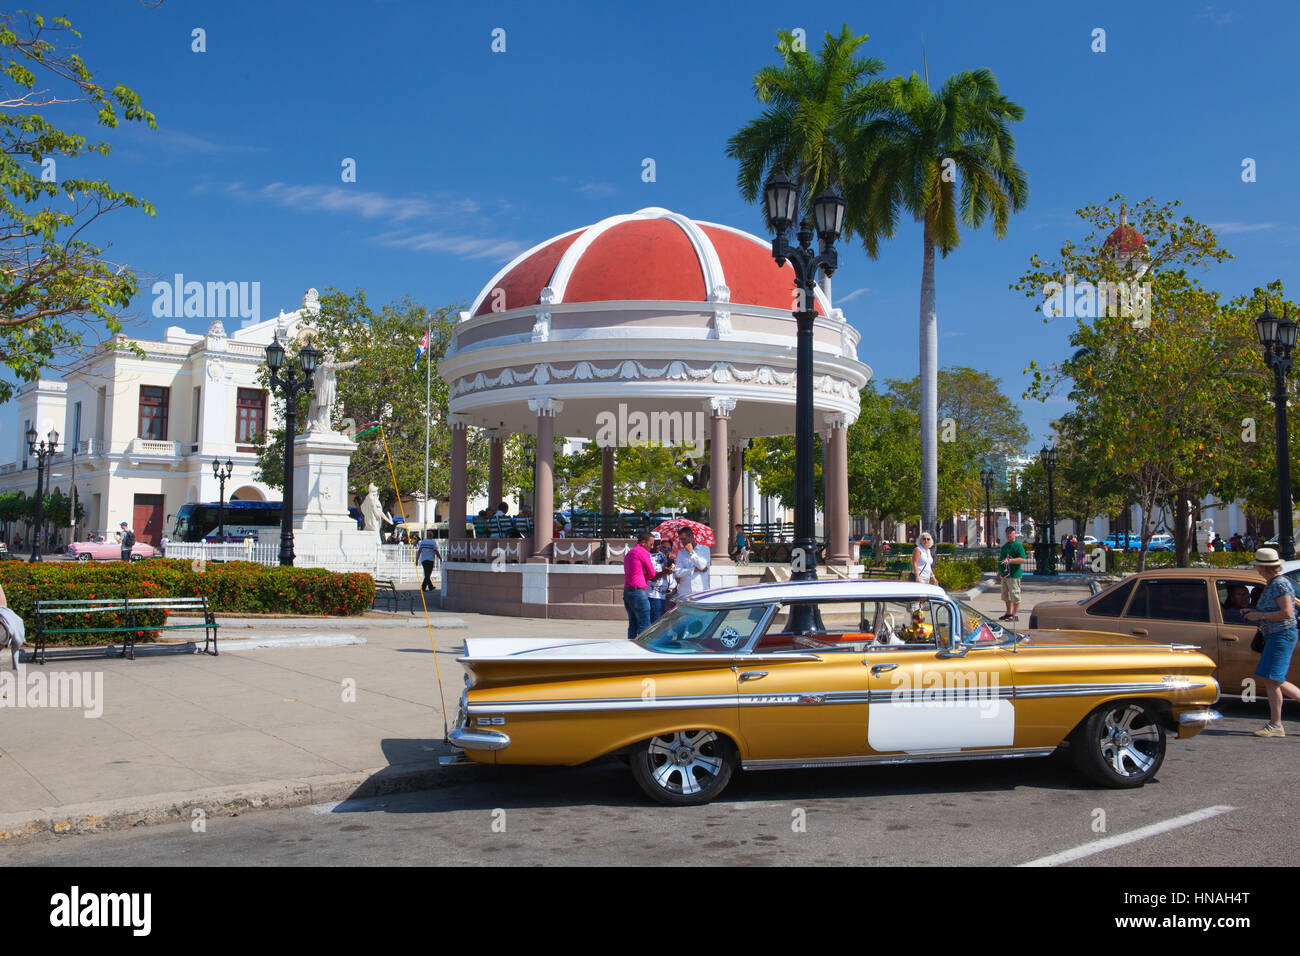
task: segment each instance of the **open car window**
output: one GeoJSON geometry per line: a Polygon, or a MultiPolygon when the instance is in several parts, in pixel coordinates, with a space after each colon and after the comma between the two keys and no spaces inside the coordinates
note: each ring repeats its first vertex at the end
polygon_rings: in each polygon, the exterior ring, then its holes
{"type": "Polygon", "coordinates": [[[765,618],[771,605],[763,604],[721,609],[700,607],[685,601],[657,620],[636,638],[636,642],[650,650],[665,653],[739,653],[745,651],[757,628],[765,618]]]}
{"type": "MultiPolygon", "coordinates": [[[[768,653],[797,652],[860,652],[879,647],[907,645],[921,647],[935,647],[936,611],[929,600],[887,599],[866,600],[795,601],[779,604],[763,636],[754,646],[755,652],[768,653]]],[[[946,608],[940,614],[940,627],[952,628],[946,608]]]]}

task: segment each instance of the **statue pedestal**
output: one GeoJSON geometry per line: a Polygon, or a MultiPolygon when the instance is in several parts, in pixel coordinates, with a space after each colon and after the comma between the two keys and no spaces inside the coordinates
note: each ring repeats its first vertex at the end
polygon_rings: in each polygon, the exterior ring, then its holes
{"type": "Polygon", "coordinates": [[[348,468],[351,456],[358,446],[344,434],[332,432],[302,434],[294,440],[294,508],[295,552],[314,552],[319,555],[373,561],[379,541],[375,532],[358,530],[356,521],[348,512],[348,468]]]}

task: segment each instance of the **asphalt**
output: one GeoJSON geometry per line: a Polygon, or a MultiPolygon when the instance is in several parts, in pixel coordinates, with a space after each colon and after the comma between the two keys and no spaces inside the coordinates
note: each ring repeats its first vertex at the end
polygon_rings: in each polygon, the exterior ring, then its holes
{"type": "MultiPolygon", "coordinates": [[[[27,679],[53,682],[51,674],[74,675],[93,696],[78,707],[17,707],[12,684],[0,688],[0,842],[51,833],[95,832],[190,819],[197,814],[230,815],[252,809],[282,809],[443,787],[457,770],[438,767],[438,757],[448,752],[442,739],[462,688],[462,670],[455,661],[467,636],[595,639],[623,632],[618,622],[541,620],[480,615],[400,612],[345,619],[223,618],[219,656],[194,653],[194,644],[145,647],[133,662],[101,654],[53,657],[45,667],[25,664],[27,679]]],[[[1036,601],[1087,596],[1083,584],[1026,580],[1021,626],[1036,601]]],[[[994,580],[975,588],[969,602],[995,617],[1003,611],[994,580]]]]}

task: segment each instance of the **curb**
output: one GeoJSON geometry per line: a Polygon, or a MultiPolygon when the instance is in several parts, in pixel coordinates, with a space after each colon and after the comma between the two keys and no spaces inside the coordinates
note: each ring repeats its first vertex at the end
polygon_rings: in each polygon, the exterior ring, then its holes
{"type": "Polygon", "coordinates": [[[980,594],[999,590],[1000,586],[996,572],[986,572],[982,575],[983,579],[979,584],[965,592],[961,595],[967,600],[971,600],[980,594]]]}
{"type": "Polygon", "coordinates": [[[47,834],[65,835],[106,832],[195,819],[195,810],[202,810],[201,818],[236,815],[251,810],[296,808],[323,803],[388,795],[447,786],[452,775],[434,761],[383,767],[369,771],[258,782],[243,785],[176,792],[0,814],[0,844],[47,834]]]}

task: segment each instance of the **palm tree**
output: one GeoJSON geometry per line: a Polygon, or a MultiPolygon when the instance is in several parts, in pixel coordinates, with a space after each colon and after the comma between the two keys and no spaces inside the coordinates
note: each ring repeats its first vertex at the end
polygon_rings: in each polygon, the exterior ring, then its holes
{"type": "MultiPolygon", "coordinates": [[[[868,39],[868,35],[855,36],[846,23],[837,37],[827,32],[819,56],[813,57],[789,32],[779,32],[777,48],[784,64],[762,67],[754,76],[754,95],[767,109],[728,140],[727,155],[739,161],[738,186],[746,202],[759,201],[767,179],[776,171],[785,171],[797,185],[805,213],[810,213],[813,198],[834,182],[841,182],[849,157],[848,148],[854,129],[846,104],[865,92],[867,81],[884,69],[882,60],[857,56],[857,48],[868,39]]],[[[851,208],[846,216],[845,233],[849,237],[860,224],[851,219],[851,208]]],[[[761,203],[765,224],[770,230],[765,203],[761,203]]],[[[829,280],[823,280],[823,288],[829,295],[829,280]]]]}
{"type": "Polygon", "coordinates": [[[1003,96],[991,71],[982,69],[954,74],[936,91],[914,73],[857,89],[845,104],[845,120],[853,124],[852,163],[843,168],[844,195],[848,205],[846,221],[854,225],[870,258],[878,256],[880,239],[894,236],[901,208],[923,225],[923,265],[920,307],[920,392],[922,447],[922,529],[933,530],[937,515],[937,323],[935,307],[934,255],[936,248],[946,257],[960,242],[959,223],[978,229],[991,213],[996,237],[1004,238],[1010,212],[1022,209],[1028,198],[1027,176],[1015,160],[1015,145],[1009,123],[1023,119],[1024,109],[1003,96]],[[958,211],[958,182],[960,186],[960,217],[958,211]]]}

